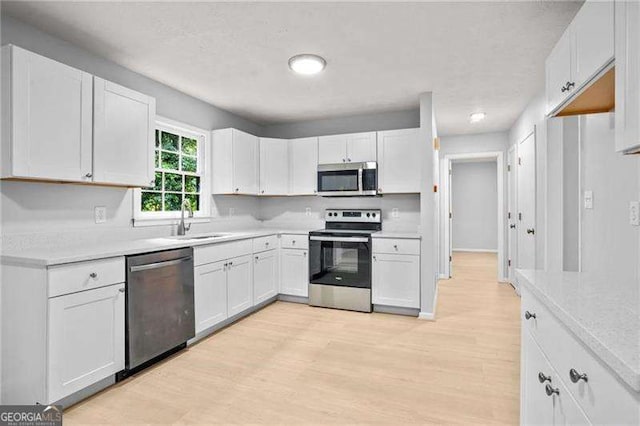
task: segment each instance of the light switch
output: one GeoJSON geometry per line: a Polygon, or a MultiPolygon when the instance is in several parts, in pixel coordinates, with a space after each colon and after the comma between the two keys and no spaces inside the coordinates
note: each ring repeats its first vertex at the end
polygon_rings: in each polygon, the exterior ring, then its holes
{"type": "Polygon", "coordinates": [[[398,218],[399,216],[399,212],[398,208],[393,208],[392,211],[392,215],[390,215],[394,218],[398,218]]]}
{"type": "Polygon", "coordinates": [[[629,221],[630,225],[635,226],[640,226],[640,202],[636,201],[631,201],[629,205],[629,221]]]}
{"type": "Polygon", "coordinates": [[[587,209],[593,209],[593,191],[589,190],[585,190],[584,193],[584,208],[587,209]]]}
{"type": "Polygon", "coordinates": [[[307,217],[310,217],[312,215],[311,210],[310,206],[309,208],[308,206],[305,210],[305,213],[307,217]]]}
{"type": "Polygon", "coordinates": [[[98,224],[105,223],[107,220],[107,216],[106,207],[102,206],[96,206],[94,209],[94,215],[95,223],[98,224]]]}

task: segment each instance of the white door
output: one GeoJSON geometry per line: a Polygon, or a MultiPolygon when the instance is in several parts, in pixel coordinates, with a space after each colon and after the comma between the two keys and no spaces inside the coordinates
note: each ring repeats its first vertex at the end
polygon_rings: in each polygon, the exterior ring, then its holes
{"type": "Polygon", "coordinates": [[[270,250],[264,252],[258,253],[254,255],[254,304],[257,304],[266,300],[278,294],[278,261],[277,250],[270,250]]]}
{"type": "Polygon", "coordinates": [[[508,259],[507,263],[508,267],[508,276],[509,282],[514,283],[515,279],[514,273],[517,262],[517,247],[518,235],[517,228],[518,224],[517,217],[517,176],[517,154],[516,147],[512,146],[508,152],[508,227],[508,259]]]}
{"type": "Polygon", "coordinates": [[[48,401],[54,402],[116,373],[124,368],[124,321],[125,317],[124,308],[125,304],[124,283],[57,297],[49,299],[49,332],[48,401]]]}
{"type": "Polygon", "coordinates": [[[518,145],[517,195],[518,213],[517,222],[518,244],[517,268],[522,269],[535,269],[535,243],[536,239],[535,232],[536,224],[535,211],[536,203],[535,199],[536,187],[535,180],[536,176],[535,163],[535,135],[532,133],[518,145]]]}
{"type": "Polygon", "coordinates": [[[549,378],[553,379],[553,372],[548,362],[539,348],[527,330],[523,330],[522,343],[523,361],[521,379],[521,424],[525,426],[547,426],[553,424],[553,399],[545,394],[545,385],[551,382],[546,380],[541,384],[539,379],[541,373],[544,377],[542,379],[549,378]]]}
{"type": "Polygon", "coordinates": [[[572,53],[571,44],[572,40],[571,33],[568,29],[558,42],[549,56],[546,61],[546,86],[547,112],[549,112],[559,105],[568,95],[571,91],[567,89],[567,83],[571,83],[571,57],[572,53]]]}
{"type": "Polygon", "coordinates": [[[377,155],[376,132],[366,132],[368,133],[347,134],[347,162],[373,162],[377,161],[377,155]]]}
{"type": "Polygon", "coordinates": [[[154,180],[155,99],[105,80],[95,77],[94,82],[94,162],[93,181],[100,183],[143,187],[152,185],[154,180]]]}
{"type": "Polygon", "coordinates": [[[233,129],[233,172],[234,192],[241,194],[257,195],[259,190],[259,138],[244,132],[233,129]]]}
{"type": "Polygon", "coordinates": [[[385,254],[373,254],[372,282],[372,303],[381,305],[412,308],[420,308],[420,256],[385,254]]]}
{"type": "Polygon", "coordinates": [[[574,50],[572,77],[577,87],[591,78],[606,64],[614,58],[614,1],[587,1],[580,9],[573,22],[574,50]]]}
{"type": "Polygon", "coordinates": [[[246,255],[228,260],[227,272],[228,316],[231,317],[253,306],[253,268],[251,255],[246,255]]]}
{"type": "Polygon", "coordinates": [[[12,171],[5,170],[6,176],[49,179],[80,182],[91,181],[92,167],[92,75],[14,46],[4,46],[5,51],[12,54],[11,87],[12,123],[12,171]]]}
{"type": "Polygon", "coordinates": [[[450,159],[448,162],[448,186],[446,195],[448,199],[447,205],[449,206],[448,223],[447,225],[448,229],[448,251],[449,273],[449,279],[453,276],[452,266],[453,246],[453,213],[452,195],[453,191],[452,188],[453,181],[452,174],[452,163],[450,159]]]}
{"type": "Polygon", "coordinates": [[[333,135],[329,136],[322,136],[318,138],[318,164],[331,164],[347,162],[347,135],[333,135]]]}
{"type": "Polygon", "coordinates": [[[227,275],[224,261],[223,261],[195,267],[194,283],[195,319],[196,334],[221,322],[227,318],[227,275]]]}
{"type": "Polygon", "coordinates": [[[289,148],[288,150],[289,141],[285,139],[264,138],[260,138],[260,195],[287,195],[289,188],[289,148]]]}
{"type": "Polygon", "coordinates": [[[378,132],[377,139],[378,173],[378,192],[383,193],[420,193],[421,170],[420,165],[420,156],[414,154],[419,150],[419,129],[405,129],[390,131],[378,132]]]}
{"type": "Polygon", "coordinates": [[[316,194],[317,190],[318,141],[318,138],[313,137],[311,138],[305,138],[293,139],[289,141],[290,180],[290,186],[289,191],[290,195],[311,195],[316,194]]]}
{"type": "Polygon", "coordinates": [[[280,293],[284,294],[304,297],[308,297],[309,272],[308,259],[308,250],[286,249],[281,249],[281,284],[280,293]]]}

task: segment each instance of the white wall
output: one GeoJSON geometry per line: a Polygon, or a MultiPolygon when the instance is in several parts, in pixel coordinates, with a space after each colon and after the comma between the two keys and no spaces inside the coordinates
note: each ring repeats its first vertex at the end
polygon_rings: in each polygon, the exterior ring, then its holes
{"type": "Polygon", "coordinates": [[[481,162],[454,162],[452,166],[452,210],[453,214],[452,225],[452,244],[453,250],[470,250],[497,251],[498,246],[497,241],[498,228],[497,221],[498,214],[497,207],[498,198],[497,181],[497,166],[496,161],[485,161],[481,162]]]}

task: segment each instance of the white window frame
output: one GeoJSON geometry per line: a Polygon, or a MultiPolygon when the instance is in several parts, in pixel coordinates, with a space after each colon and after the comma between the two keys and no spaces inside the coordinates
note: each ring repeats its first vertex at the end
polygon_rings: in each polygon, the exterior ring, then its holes
{"type": "MultiPolygon", "coordinates": [[[[189,137],[198,140],[198,170],[200,170],[200,210],[194,213],[194,218],[184,219],[188,223],[192,223],[209,222],[211,218],[211,199],[210,182],[211,178],[208,157],[210,146],[210,132],[190,125],[159,116],[156,116],[156,125],[154,129],[165,130],[189,137]]],[[[133,195],[133,226],[151,226],[170,225],[177,224],[181,215],[180,211],[145,212],[141,211],[141,195],[142,189],[136,188],[132,191],[133,195]]],[[[154,150],[155,148],[155,138],[154,140],[154,150]]]]}

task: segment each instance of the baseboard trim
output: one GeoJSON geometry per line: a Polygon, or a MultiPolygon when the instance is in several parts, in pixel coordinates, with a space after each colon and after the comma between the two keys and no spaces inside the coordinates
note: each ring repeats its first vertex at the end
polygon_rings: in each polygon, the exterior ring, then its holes
{"type": "Polygon", "coordinates": [[[308,297],[289,295],[284,294],[280,294],[277,296],[277,300],[287,302],[304,304],[308,304],[308,297]]]}
{"type": "Polygon", "coordinates": [[[469,252],[488,253],[498,253],[498,250],[492,249],[482,249],[462,248],[455,248],[451,251],[458,252],[469,252]]]}
{"type": "Polygon", "coordinates": [[[373,312],[400,315],[418,317],[420,312],[419,308],[396,307],[394,306],[381,305],[373,304],[373,312]]]}
{"type": "Polygon", "coordinates": [[[116,383],[115,374],[113,374],[72,394],[67,396],[50,405],[62,405],[64,409],[68,408],[73,405],[105,389],[111,386],[116,383]]]}
{"type": "Polygon", "coordinates": [[[434,313],[426,312],[420,312],[418,316],[418,319],[432,321],[436,320],[435,319],[435,315],[434,313]]]}
{"type": "Polygon", "coordinates": [[[442,280],[443,279],[450,279],[450,277],[449,277],[444,274],[439,274],[438,277],[438,279],[442,280]]]}

